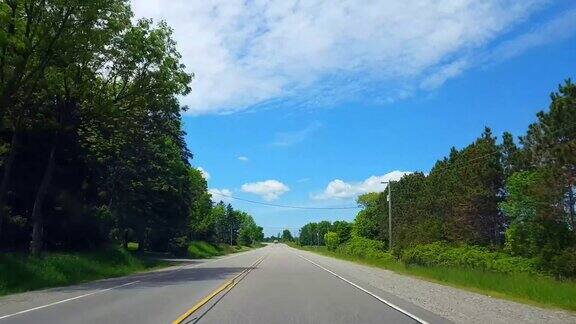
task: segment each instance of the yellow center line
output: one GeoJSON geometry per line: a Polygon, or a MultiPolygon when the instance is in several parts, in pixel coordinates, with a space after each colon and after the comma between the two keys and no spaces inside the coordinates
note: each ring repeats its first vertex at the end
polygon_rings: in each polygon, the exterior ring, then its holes
{"type": "Polygon", "coordinates": [[[265,256],[262,256],[247,268],[234,277],[217,288],[208,295],[202,299],[188,310],[172,322],[172,324],[180,324],[187,318],[196,311],[207,303],[224,290],[228,288],[228,290],[232,289],[239,281],[238,279],[244,274],[246,274],[264,260],[265,256]]]}

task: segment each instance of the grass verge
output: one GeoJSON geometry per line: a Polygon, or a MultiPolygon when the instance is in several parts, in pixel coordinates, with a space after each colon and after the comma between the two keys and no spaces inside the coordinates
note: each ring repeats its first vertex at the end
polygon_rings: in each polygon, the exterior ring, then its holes
{"type": "Polygon", "coordinates": [[[571,280],[559,281],[549,277],[518,273],[505,274],[473,269],[432,266],[427,267],[421,266],[408,266],[391,258],[365,257],[352,256],[336,252],[328,251],[325,246],[317,247],[306,247],[291,245],[293,247],[327,256],[381,268],[435,282],[491,296],[548,308],[557,308],[576,311],[576,282],[571,280]]]}
{"type": "Polygon", "coordinates": [[[192,241],[188,246],[187,252],[190,258],[198,258],[198,259],[215,257],[233,253],[243,252],[255,248],[262,246],[261,243],[250,247],[246,246],[239,246],[220,243],[218,244],[213,244],[202,241],[192,241]]]}
{"type": "Polygon", "coordinates": [[[141,271],[167,265],[168,263],[160,261],[138,257],[127,251],[116,249],[87,253],[47,253],[41,257],[35,257],[19,254],[0,254],[0,296],[10,294],[46,288],[69,285],[106,278],[122,276],[141,271]]]}

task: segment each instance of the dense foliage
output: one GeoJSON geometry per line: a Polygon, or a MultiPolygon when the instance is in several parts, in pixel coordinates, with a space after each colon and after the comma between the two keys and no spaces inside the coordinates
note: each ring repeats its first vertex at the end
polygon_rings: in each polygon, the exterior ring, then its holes
{"type": "Polygon", "coordinates": [[[333,251],[337,248],[340,241],[339,235],[335,232],[329,231],[324,236],[324,238],[325,244],[328,249],[328,250],[333,251]]]}
{"type": "Polygon", "coordinates": [[[60,1],[9,0],[0,2],[0,244],[2,250],[29,250],[35,254],[45,249],[64,250],[96,248],[106,244],[134,241],[143,249],[183,251],[191,240],[249,244],[262,239],[262,229],[256,226],[251,217],[222,204],[213,207],[205,179],[190,163],[192,155],[185,145],[178,98],[189,93],[192,75],[186,72],[169,27],[164,23],[155,24],[146,19],[133,22],[129,0],[60,1]]]}
{"type": "Polygon", "coordinates": [[[282,232],[282,233],[281,237],[280,237],[283,242],[290,242],[294,240],[292,235],[290,231],[291,230],[285,229],[282,232]]]}
{"type": "Polygon", "coordinates": [[[463,245],[464,246],[450,246],[444,243],[438,242],[435,243],[413,246],[402,251],[401,260],[407,264],[414,264],[426,266],[460,267],[478,269],[504,273],[508,273],[519,272],[535,274],[539,273],[538,264],[537,260],[533,258],[531,259],[511,256],[506,253],[491,251],[484,247],[463,245]]]}
{"type": "MultiPolygon", "coordinates": [[[[560,277],[576,277],[576,85],[569,80],[551,95],[550,109],[538,113],[536,122],[530,125],[526,134],[520,137],[517,145],[510,133],[504,133],[500,143],[488,128],[471,144],[461,149],[451,148],[449,155],[436,163],[429,174],[418,172],[407,175],[392,184],[392,205],[393,253],[409,264],[463,266],[501,272],[521,271],[551,273],[560,277]]],[[[389,244],[387,191],[380,193],[369,193],[359,197],[358,202],[362,209],[356,216],[352,231],[352,244],[344,244],[347,250],[359,245],[358,238],[389,244]]],[[[301,228],[299,241],[303,245],[325,245],[324,234],[332,230],[330,222],[308,223],[301,228]]]]}
{"type": "Polygon", "coordinates": [[[351,224],[344,221],[338,221],[333,224],[327,221],[322,221],[318,223],[309,223],[304,226],[300,229],[299,239],[299,243],[303,245],[325,245],[325,235],[331,231],[337,233],[339,237],[345,239],[350,237],[351,228],[351,224]]]}

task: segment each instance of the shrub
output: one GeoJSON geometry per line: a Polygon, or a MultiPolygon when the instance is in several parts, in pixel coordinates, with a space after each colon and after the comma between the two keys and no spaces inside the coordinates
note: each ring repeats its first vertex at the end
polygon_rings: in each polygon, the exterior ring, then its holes
{"type": "Polygon", "coordinates": [[[187,255],[188,245],[188,240],[186,236],[180,236],[182,237],[177,237],[170,240],[168,247],[168,251],[174,255],[177,256],[185,256],[187,255]]]}
{"type": "Polygon", "coordinates": [[[569,277],[576,278],[576,248],[569,248],[559,252],[551,257],[549,261],[545,264],[542,265],[558,278],[569,277]]]}
{"type": "Polygon", "coordinates": [[[376,259],[388,261],[393,261],[394,259],[392,255],[386,251],[384,243],[385,242],[365,238],[357,236],[352,236],[352,238],[347,242],[341,245],[337,248],[337,252],[349,256],[362,258],[369,259],[376,259]]]}
{"type": "Polygon", "coordinates": [[[440,242],[414,246],[406,249],[401,252],[401,260],[408,265],[412,264],[426,266],[462,267],[502,273],[527,273],[534,274],[541,273],[538,269],[538,260],[535,258],[514,257],[501,252],[492,252],[486,248],[475,246],[453,246],[440,242]]]}
{"type": "Polygon", "coordinates": [[[335,251],[340,241],[340,238],[337,232],[327,232],[324,236],[325,246],[326,244],[327,249],[331,251],[335,251]]]}
{"type": "Polygon", "coordinates": [[[222,251],[217,246],[201,241],[194,241],[189,244],[187,249],[188,256],[192,258],[209,258],[215,256],[221,255],[222,251]]]}

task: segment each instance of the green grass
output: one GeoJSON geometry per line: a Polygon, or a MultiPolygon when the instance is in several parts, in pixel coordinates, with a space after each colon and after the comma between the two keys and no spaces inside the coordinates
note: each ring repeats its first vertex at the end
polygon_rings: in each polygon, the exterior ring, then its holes
{"type": "Polygon", "coordinates": [[[136,272],[167,265],[167,263],[137,257],[129,252],[118,249],[89,253],[47,253],[40,257],[35,257],[19,254],[0,254],[0,295],[9,294],[45,288],[69,285],[105,278],[123,276],[136,272]]]}
{"type": "Polygon", "coordinates": [[[533,275],[524,273],[498,273],[474,269],[433,266],[408,266],[398,261],[388,258],[350,256],[336,252],[329,251],[324,247],[304,247],[292,245],[293,247],[332,257],[377,267],[435,282],[480,293],[491,296],[549,308],[558,308],[576,311],[576,282],[571,280],[559,281],[549,277],[533,275]]]}
{"type": "Polygon", "coordinates": [[[213,244],[202,241],[192,241],[188,246],[187,252],[190,258],[196,258],[200,259],[207,258],[229,254],[247,251],[253,248],[257,248],[263,245],[260,244],[250,247],[244,246],[239,246],[220,243],[218,244],[213,244]]]}

